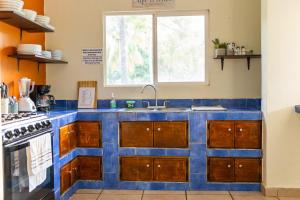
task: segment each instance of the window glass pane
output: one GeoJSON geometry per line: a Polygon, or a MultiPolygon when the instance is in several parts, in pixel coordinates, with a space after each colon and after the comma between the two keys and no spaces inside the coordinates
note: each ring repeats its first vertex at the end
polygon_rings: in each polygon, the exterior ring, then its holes
{"type": "Polygon", "coordinates": [[[163,16],[157,18],[157,42],[158,82],[205,82],[205,16],[163,16]]]}
{"type": "Polygon", "coordinates": [[[106,16],[106,85],[131,85],[153,83],[153,69],[152,65],[153,61],[153,42],[152,38],[153,33],[152,20],[152,15],[120,15],[116,16],[106,16]]]}

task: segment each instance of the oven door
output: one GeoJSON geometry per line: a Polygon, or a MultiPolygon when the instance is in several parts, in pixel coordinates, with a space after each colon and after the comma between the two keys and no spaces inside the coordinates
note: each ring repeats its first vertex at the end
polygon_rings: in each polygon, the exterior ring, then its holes
{"type": "MultiPolygon", "coordinates": [[[[22,141],[12,145],[4,146],[4,179],[5,183],[4,188],[5,200],[39,200],[44,199],[49,197],[46,196],[52,195],[54,187],[53,180],[54,176],[53,165],[47,169],[46,168],[46,173],[43,174],[43,182],[34,189],[30,189],[33,191],[30,191],[29,182],[30,177],[28,176],[27,165],[26,149],[30,144],[28,140],[22,141]]],[[[39,136],[43,134],[38,134],[39,136]]]]}

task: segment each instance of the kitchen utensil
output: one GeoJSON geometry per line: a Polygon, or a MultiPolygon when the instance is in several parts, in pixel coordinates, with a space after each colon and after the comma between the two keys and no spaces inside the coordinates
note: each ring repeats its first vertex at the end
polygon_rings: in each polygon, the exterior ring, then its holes
{"type": "Polygon", "coordinates": [[[30,98],[29,95],[33,92],[34,88],[34,82],[31,82],[31,79],[24,77],[19,80],[19,88],[20,94],[19,107],[19,111],[22,112],[36,112],[36,107],[34,103],[30,98]]]}

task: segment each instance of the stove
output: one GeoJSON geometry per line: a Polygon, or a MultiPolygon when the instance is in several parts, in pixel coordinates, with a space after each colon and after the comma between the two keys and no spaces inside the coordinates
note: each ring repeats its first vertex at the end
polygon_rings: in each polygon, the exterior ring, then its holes
{"type": "MultiPolygon", "coordinates": [[[[1,125],[0,129],[3,140],[4,186],[4,200],[28,200],[37,199],[39,200],[54,199],[54,169],[53,165],[44,170],[46,178],[42,183],[33,189],[29,189],[31,177],[28,172],[27,153],[31,143],[31,140],[40,136],[47,134],[53,135],[52,125],[49,118],[45,114],[29,113],[21,113],[17,114],[1,115],[1,125]]],[[[52,146],[54,141],[50,141],[52,146]]]]}
{"type": "Polygon", "coordinates": [[[19,142],[20,140],[29,139],[35,136],[36,135],[40,135],[41,132],[44,132],[52,128],[52,125],[50,121],[47,116],[43,114],[31,113],[20,113],[18,114],[12,114],[2,115],[1,117],[2,127],[1,125],[1,130],[3,141],[3,145],[11,144],[12,143],[19,142]]]}

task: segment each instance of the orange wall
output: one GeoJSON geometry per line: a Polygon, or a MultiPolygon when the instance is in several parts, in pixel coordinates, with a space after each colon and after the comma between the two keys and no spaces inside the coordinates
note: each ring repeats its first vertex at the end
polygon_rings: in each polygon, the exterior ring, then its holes
{"type": "MultiPolygon", "coordinates": [[[[17,63],[16,59],[10,58],[6,56],[15,51],[15,47],[20,43],[35,44],[41,44],[44,48],[45,44],[45,33],[28,33],[24,31],[23,34],[22,41],[20,41],[20,29],[6,24],[0,21],[0,52],[1,82],[4,82],[9,85],[10,91],[10,95],[19,96],[18,87],[18,79],[22,77],[27,77],[31,79],[37,83],[35,84],[45,84],[46,80],[46,70],[44,65],[41,65],[39,73],[37,67],[37,63],[29,61],[20,61],[20,70],[18,71],[17,63]]],[[[24,8],[31,9],[37,11],[39,15],[44,13],[44,0],[24,0],[24,8]]]]}

